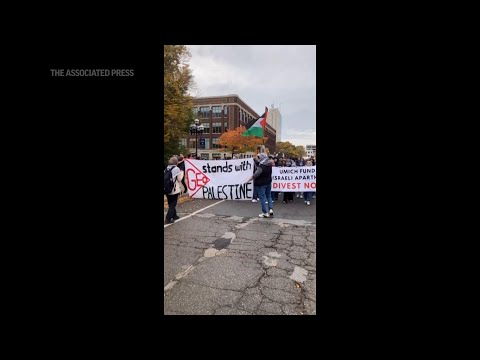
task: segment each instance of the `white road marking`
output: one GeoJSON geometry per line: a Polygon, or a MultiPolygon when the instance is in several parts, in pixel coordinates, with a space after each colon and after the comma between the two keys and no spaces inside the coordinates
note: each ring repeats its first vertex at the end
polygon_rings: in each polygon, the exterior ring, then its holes
{"type": "Polygon", "coordinates": [[[210,205],[195,212],[191,214],[181,218],[177,220],[172,224],[168,224],[164,225],[164,229],[165,228],[176,223],[192,216],[204,210],[214,206],[225,201],[226,200],[222,200],[218,202],[210,205]]]}
{"type": "Polygon", "coordinates": [[[164,291],[170,290],[177,282],[178,281],[172,281],[164,287],[164,291]]]}
{"type": "Polygon", "coordinates": [[[164,287],[164,291],[167,291],[172,289],[181,279],[185,277],[195,269],[196,265],[197,265],[208,258],[213,257],[219,255],[225,254],[227,250],[223,249],[219,251],[214,248],[210,248],[205,251],[205,252],[204,256],[197,260],[195,265],[185,266],[181,266],[184,270],[175,276],[175,280],[169,281],[171,282],[164,287]]]}

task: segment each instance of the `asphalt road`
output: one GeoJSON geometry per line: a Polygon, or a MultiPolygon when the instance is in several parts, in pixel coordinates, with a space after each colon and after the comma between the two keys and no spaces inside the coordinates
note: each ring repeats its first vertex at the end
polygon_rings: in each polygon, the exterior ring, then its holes
{"type": "Polygon", "coordinates": [[[164,315],[222,314],[227,315],[316,315],[316,211],[314,198],[311,206],[307,206],[302,199],[295,198],[292,203],[284,204],[280,201],[274,203],[274,217],[266,219],[259,218],[261,204],[248,201],[233,201],[193,200],[177,206],[178,215],[184,219],[164,228],[164,315]],[[214,204],[209,208],[192,215],[200,209],[214,204]]]}

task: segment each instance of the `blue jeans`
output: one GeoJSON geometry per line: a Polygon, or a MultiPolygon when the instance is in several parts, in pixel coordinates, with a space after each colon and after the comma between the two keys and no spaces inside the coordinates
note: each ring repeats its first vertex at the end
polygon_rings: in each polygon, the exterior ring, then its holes
{"type": "Polygon", "coordinates": [[[271,182],[270,184],[261,186],[258,187],[258,194],[260,199],[262,211],[264,213],[268,213],[269,209],[273,209],[273,205],[271,195],[271,182]],[[266,203],[268,200],[268,208],[266,203]]]}
{"type": "Polygon", "coordinates": [[[303,193],[304,197],[304,200],[307,201],[311,201],[314,194],[314,192],[305,192],[303,193]]]}

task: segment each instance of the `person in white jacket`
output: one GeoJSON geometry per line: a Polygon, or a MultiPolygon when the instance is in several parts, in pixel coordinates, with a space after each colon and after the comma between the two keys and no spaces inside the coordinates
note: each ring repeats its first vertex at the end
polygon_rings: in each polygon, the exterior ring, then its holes
{"type": "Polygon", "coordinates": [[[165,224],[173,223],[180,218],[177,216],[176,207],[179,195],[185,191],[182,182],[184,176],[184,172],[177,166],[179,160],[175,157],[171,157],[168,163],[167,170],[172,170],[172,176],[174,185],[173,189],[170,194],[167,194],[168,210],[166,215],[165,224]]]}

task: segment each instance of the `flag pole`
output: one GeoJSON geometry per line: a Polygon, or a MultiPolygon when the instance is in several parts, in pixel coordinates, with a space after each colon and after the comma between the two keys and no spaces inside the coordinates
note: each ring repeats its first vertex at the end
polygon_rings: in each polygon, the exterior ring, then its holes
{"type": "Polygon", "coordinates": [[[266,144],[265,143],[266,127],[266,122],[268,113],[268,109],[265,105],[265,127],[263,128],[262,145],[266,144]]]}

